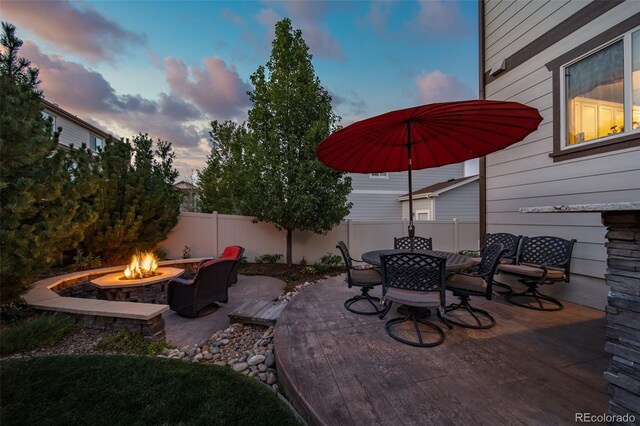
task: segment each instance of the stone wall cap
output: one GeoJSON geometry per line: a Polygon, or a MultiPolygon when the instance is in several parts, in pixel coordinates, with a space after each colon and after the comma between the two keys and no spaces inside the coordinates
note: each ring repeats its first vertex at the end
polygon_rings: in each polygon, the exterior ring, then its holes
{"type": "Polygon", "coordinates": [[[519,213],[540,213],[589,212],[621,211],[631,211],[635,210],[640,211],[640,201],[635,201],[633,202],[609,203],[587,204],[565,205],[530,207],[524,207],[519,209],[519,213]]]}

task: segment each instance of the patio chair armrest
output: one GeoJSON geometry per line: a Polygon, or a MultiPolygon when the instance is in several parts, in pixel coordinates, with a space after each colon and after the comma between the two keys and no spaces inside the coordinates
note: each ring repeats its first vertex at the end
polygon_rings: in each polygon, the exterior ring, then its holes
{"type": "Polygon", "coordinates": [[[481,278],[487,275],[488,274],[480,274],[475,271],[473,272],[468,272],[457,271],[453,272],[449,275],[454,275],[456,274],[471,277],[477,277],[481,278]]]}
{"type": "Polygon", "coordinates": [[[381,270],[380,267],[376,267],[376,266],[369,263],[365,261],[361,260],[359,260],[351,258],[352,261],[358,263],[362,263],[373,266],[369,269],[376,269],[377,272],[381,274],[381,270]]]}
{"type": "Polygon", "coordinates": [[[174,283],[178,285],[185,286],[189,286],[193,284],[194,280],[185,279],[181,278],[173,278],[170,282],[169,284],[174,283]]]}

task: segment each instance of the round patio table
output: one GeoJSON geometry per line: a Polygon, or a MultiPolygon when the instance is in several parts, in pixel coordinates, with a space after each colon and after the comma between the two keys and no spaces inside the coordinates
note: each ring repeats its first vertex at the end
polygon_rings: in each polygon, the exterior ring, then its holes
{"type": "Polygon", "coordinates": [[[362,260],[377,267],[381,267],[381,256],[390,254],[403,253],[420,253],[447,259],[446,260],[446,271],[459,271],[475,265],[472,259],[466,256],[455,253],[449,252],[429,250],[416,250],[412,251],[404,249],[385,249],[383,250],[377,250],[366,252],[362,255],[362,260]]]}

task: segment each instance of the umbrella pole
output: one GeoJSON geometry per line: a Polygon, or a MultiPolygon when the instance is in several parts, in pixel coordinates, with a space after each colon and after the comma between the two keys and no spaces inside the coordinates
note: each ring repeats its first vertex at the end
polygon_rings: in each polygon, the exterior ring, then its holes
{"type": "Polygon", "coordinates": [[[411,239],[411,247],[413,244],[413,239],[415,235],[415,229],[413,221],[413,206],[412,183],[412,164],[411,141],[411,133],[410,120],[407,123],[407,137],[408,159],[408,176],[409,198],[409,219],[408,234],[411,239]]]}

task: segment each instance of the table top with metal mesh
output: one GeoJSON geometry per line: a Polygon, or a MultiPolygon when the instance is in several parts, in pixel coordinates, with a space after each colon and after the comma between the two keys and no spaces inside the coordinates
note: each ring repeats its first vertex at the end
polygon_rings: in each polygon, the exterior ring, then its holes
{"type": "Polygon", "coordinates": [[[475,264],[471,258],[457,253],[432,250],[416,250],[412,251],[404,249],[385,249],[381,250],[376,250],[363,253],[362,258],[363,261],[376,266],[381,266],[381,256],[390,254],[403,253],[420,253],[447,259],[446,260],[446,267],[447,271],[455,271],[469,268],[475,264]]]}

